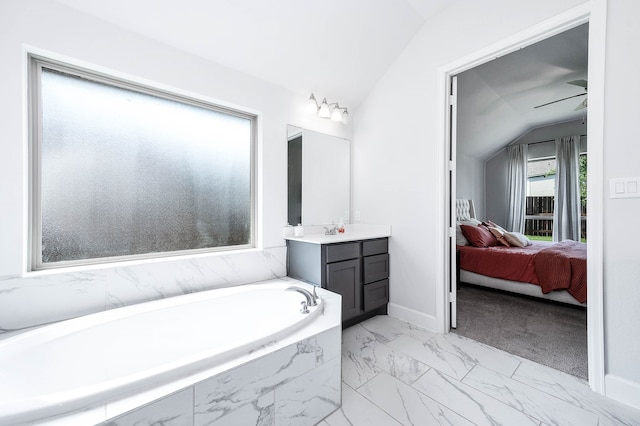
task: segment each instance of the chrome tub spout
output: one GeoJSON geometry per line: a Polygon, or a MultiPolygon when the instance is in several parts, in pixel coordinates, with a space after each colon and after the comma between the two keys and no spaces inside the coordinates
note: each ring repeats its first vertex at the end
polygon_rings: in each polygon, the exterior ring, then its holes
{"type": "MultiPolygon", "coordinates": [[[[306,299],[307,306],[317,306],[317,300],[316,302],[317,294],[314,298],[314,294],[303,288],[295,286],[292,286],[287,288],[286,287],[285,291],[295,291],[303,295],[306,299]]],[[[314,291],[315,293],[315,288],[314,291]]]]}

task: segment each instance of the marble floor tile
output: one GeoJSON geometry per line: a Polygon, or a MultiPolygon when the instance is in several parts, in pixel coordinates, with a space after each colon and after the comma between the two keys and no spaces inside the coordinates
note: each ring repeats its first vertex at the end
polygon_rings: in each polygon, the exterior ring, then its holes
{"type": "Polygon", "coordinates": [[[414,383],[412,387],[464,417],[471,420],[478,425],[538,425],[538,421],[531,418],[520,411],[513,408],[461,382],[432,369],[414,383]]]}
{"type": "Polygon", "coordinates": [[[525,360],[517,369],[512,378],[584,409],[599,416],[599,426],[640,425],[640,411],[607,398],[592,391],[584,380],[549,367],[525,360]]]}
{"type": "Polygon", "coordinates": [[[377,340],[373,333],[362,326],[358,324],[344,331],[343,348],[343,353],[348,359],[359,358],[371,367],[372,371],[382,370],[408,384],[412,383],[429,369],[425,364],[408,356],[401,352],[395,350],[377,340]]]}
{"type": "Polygon", "coordinates": [[[462,382],[492,397],[541,421],[552,425],[556,424],[570,426],[585,426],[598,424],[598,416],[563,400],[537,389],[478,365],[464,378],[462,382]]]}
{"type": "Polygon", "coordinates": [[[437,335],[430,340],[443,350],[453,353],[467,360],[469,363],[482,365],[492,370],[507,376],[511,376],[522,361],[522,358],[516,356],[487,345],[453,333],[437,335]]]}
{"type": "Polygon", "coordinates": [[[407,322],[403,321],[387,316],[377,316],[360,323],[361,325],[375,335],[377,340],[383,343],[386,343],[395,339],[403,335],[412,337],[421,341],[426,341],[436,335],[435,333],[425,330],[407,322]]]}
{"type": "Polygon", "coordinates": [[[347,385],[343,383],[342,390],[342,407],[325,419],[324,424],[330,426],[350,426],[355,425],[378,426],[399,426],[400,424],[381,409],[347,385]]]}
{"type": "Polygon", "coordinates": [[[359,356],[349,351],[343,351],[341,358],[342,364],[342,381],[354,388],[357,388],[383,371],[359,356]]]}
{"type": "Polygon", "coordinates": [[[459,380],[462,378],[476,365],[467,359],[444,350],[431,340],[421,341],[407,335],[403,335],[388,343],[391,348],[399,352],[401,352],[423,363],[459,380]]]}
{"type": "Polygon", "coordinates": [[[413,388],[383,372],[356,390],[366,398],[389,414],[403,425],[472,425],[473,423],[413,388]]]}
{"type": "Polygon", "coordinates": [[[530,425],[551,426],[565,425],[640,426],[640,411],[593,393],[585,381],[555,370],[504,352],[455,334],[434,334],[388,316],[378,316],[343,331],[342,358],[343,407],[321,422],[320,426],[352,425],[357,426],[374,426],[380,424],[424,425],[451,424],[530,425]],[[409,359],[424,365],[424,374],[416,378],[423,370],[416,369],[409,359]],[[371,418],[368,414],[372,410],[377,414],[371,418]]]}

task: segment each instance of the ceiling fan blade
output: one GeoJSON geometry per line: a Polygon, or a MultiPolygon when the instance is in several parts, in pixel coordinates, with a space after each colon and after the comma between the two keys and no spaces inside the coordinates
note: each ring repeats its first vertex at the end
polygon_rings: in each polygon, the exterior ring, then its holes
{"type": "Polygon", "coordinates": [[[574,111],[578,111],[584,109],[588,107],[588,100],[586,97],[574,110],[574,111]]]}
{"type": "Polygon", "coordinates": [[[581,93],[583,94],[579,94],[571,96],[553,101],[543,104],[536,106],[534,106],[534,109],[549,105],[559,102],[569,99],[581,96],[585,96],[588,94],[586,93],[581,93]]]}
{"type": "Polygon", "coordinates": [[[575,80],[567,82],[567,84],[569,84],[579,86],[585,88],[586,91],[587,87],[587,80],[581,79],[577,80],[575,80]]]}

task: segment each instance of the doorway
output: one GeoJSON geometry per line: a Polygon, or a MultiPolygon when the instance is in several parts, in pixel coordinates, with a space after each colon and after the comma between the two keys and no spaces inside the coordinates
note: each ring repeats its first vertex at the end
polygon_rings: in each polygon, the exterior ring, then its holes
{"type": "Polygon", "coordinates": [[[442,139],[446,155],[443,170],[445,176],[444,201],[446,208],[444,220],[446,232],[444,272],[444,283],[441,293],[442,298],[444,331],[448,331],[451,324],[451,313],[455,314],[456,291],[452,281],[455,277],[455,254],[450,246],[455,244],[455,230],[451,224],[455,222],[453,203],[456,197],[456,188],[451,184],[453,172],[456,168],[456,142],[452,138],[451,127],[457,117],[452,115],[449,103],[450,97],[449,88],[454,76],[497,57],[502,56],[588,22],[591,28],[589,39],[589,109],[588,132],[590,136],[589,152],[594,159],[589,165],[588,183],[590,204],[588,208],[589,226],[588,252],[589,308],[587,313],[589,373],[589,382],[593,391],[604,393],[604,352],[602,286],[602,212],[603,190],[601,181],[603,175],[602,164],[604,112],[604,42],[606,9],[600,5],[587,4],[569,11],[524,32],[501,42],[492,47],[468,56],[441,68],[439,77],[444,104],[440,106],[443,119],[442,139]]]}

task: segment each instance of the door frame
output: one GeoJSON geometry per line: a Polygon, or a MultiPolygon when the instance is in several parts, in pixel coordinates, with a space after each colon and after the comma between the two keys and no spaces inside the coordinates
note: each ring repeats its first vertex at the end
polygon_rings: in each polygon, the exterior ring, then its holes
{"type": "Polygon", "coordinates": [[[588,197],[587,215],[588,219],[587,261],[588,299],[587,320],[589,385],[592,390],[601,394],[605,393],[604,313],[603,304],[603,228],[604,176],[603,172],[605,57],[606,21],[607,0],[591,0],[521,32],[443,66],[438,69],[438,145],[442,160],[440,164],[441,189],[440,205],[444,206],[439,213],[442,226],[442,267],[438,274],[442,285],[436,286],[436,312],[441,332],[448,333],[450,328],[449,281],[449,264],[454,262],[447,247],[450,236],[449,222],[455,213],[451,208],[450,197],[456,198],[455,187],[449,190],[449,167],[455,171],[455,161],[450,165],[447,157],[451,148],[449,144],[450,118],[448,112],[449,98],[448,91],[452,77],[467,70],[582,24],[589,22],[589,57],[588,61],[589,99],[587,130],[588,137],[589,171],[587,179],[588,197]]]}

